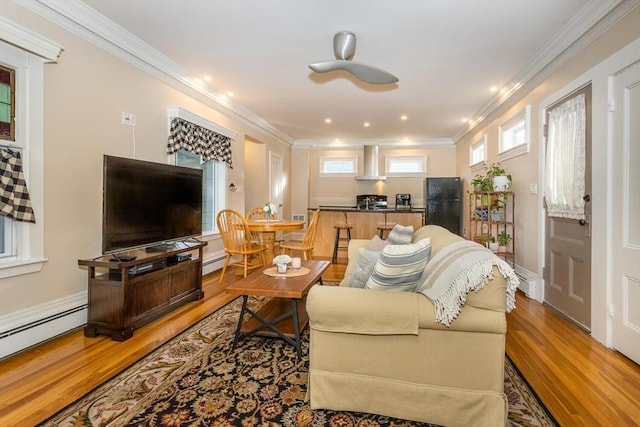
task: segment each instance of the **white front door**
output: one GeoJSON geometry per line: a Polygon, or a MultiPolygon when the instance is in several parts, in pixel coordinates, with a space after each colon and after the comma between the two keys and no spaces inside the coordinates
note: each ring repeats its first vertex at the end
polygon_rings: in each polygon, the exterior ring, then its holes
{"type": "Polygon", "coordinates": [[[283,218],[282,211],[284,201],[284,197],[283,193],[284,189],[283,170],[283,157],[280,155],[271,151],[269,153],[269,177],[270,181],[269,186],[269,201],[278,207],[278,213],[277,217],[281,219],[283,218]]]}
{"type": "Polygon", "coordinates": [[[611,346],[640,364],[640,119],[640,62],[636,62],[612,78],[614,102],[613,109],[613,150],[612,185],[610,189],[612,196],[612,273],[611,311],[612,317],[612,335],[611,346]]]}

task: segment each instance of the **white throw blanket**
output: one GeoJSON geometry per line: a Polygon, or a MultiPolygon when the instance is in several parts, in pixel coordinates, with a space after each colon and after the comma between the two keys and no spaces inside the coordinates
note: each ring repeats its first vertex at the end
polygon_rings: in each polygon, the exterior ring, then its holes
{"type": "Polygon", "coordinates": [[[416,292],[422,293],[432,301],[436,309],[435,320],[447,326],[456,318],[466,301],[467,291],[480,291],[493,277],[493,265],[497,266],[502,276],[507,279],[506,300],[506,311],[509,312],[515,308],[515,293],[519,280],[510,265],[486,248],[472,241],[464,240],[448,245],[435,254],[429,261],[423,274],[423,281],[416,287],[416,292]]]}

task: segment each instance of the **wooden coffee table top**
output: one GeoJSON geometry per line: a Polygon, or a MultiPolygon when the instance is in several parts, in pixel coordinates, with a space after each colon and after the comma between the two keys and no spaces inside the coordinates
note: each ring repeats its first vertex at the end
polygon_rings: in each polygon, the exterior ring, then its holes
{"type": "Polygon", "coordinates": [[[226,292],[235,295],[246,295],[301,299],[308,291],[320,278],[322,274],[329,264],[329,261],[307,260],[302,260],[302,266],[310,269],[310,273],[302,276],[290,277],[274,277],[264,274],[263,271],[273,266],[267,265],[252,272],[245,278],[241,279],[227,287],[226,292]]]}

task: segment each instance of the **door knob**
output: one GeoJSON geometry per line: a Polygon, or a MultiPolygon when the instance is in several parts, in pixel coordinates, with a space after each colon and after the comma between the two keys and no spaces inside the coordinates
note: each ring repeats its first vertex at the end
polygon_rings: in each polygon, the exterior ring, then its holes
{"type": "Polygon", "coordinates": [[[586,222],[584,219],[580,219],[579,222],[580,225],[583,226],[587,223],[586,222]]]}
{"type": "Polygon", "coordinates": [[[587,194],[585,196],[584,194],[583,200],[586,202],[590,202],[590,196],[591,195],[587,194]]]}

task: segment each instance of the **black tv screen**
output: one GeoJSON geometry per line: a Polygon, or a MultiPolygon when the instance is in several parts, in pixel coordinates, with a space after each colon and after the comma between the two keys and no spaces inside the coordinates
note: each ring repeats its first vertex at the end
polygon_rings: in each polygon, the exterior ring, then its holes
{"type": "Polygon", "coordinates": [[[102,246],[103,254],[113,253],[139,247],[152,246],[202,234],[202,170],[171,165],[104,155],[103,167],[103,213],[102,246]]]}

